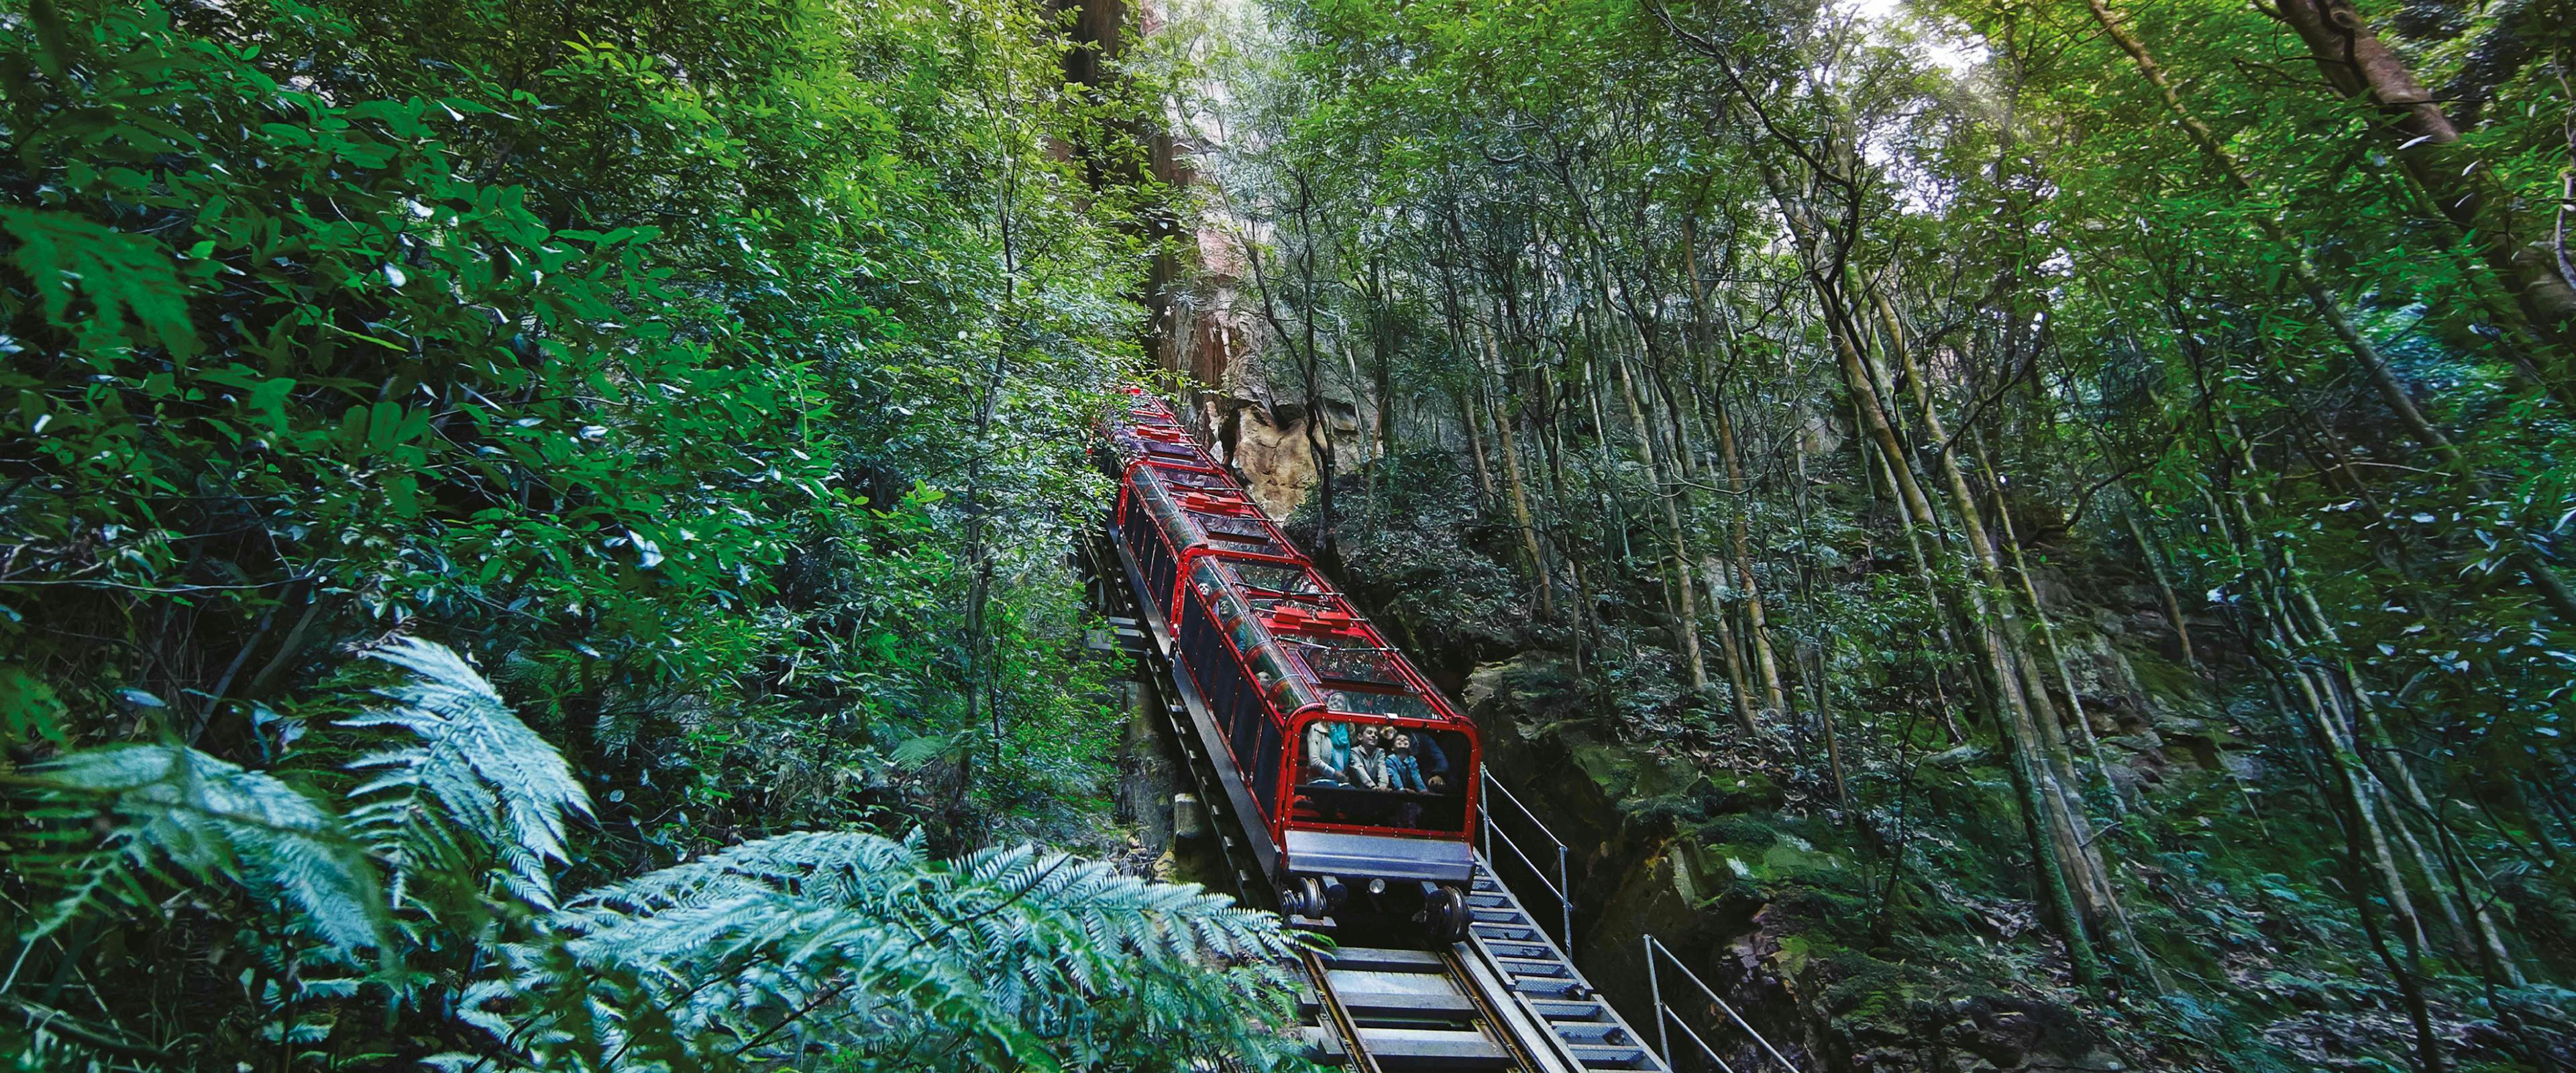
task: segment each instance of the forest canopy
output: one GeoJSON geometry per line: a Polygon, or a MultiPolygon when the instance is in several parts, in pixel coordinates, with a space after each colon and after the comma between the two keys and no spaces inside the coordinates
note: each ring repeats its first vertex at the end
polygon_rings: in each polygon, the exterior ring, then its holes
{"type": "Polygon", "coordinates": [[[1279,927],[1223,898],[1025,844],[1108,851],[1115,673],[1081,646],[1089,615],[1065,551],[1101,490],[1085,441],[1099,399],[1137,372],[1135,285],[1148,253],[1131,220],[1165,196],[1134,170],[1134,101],[1067,81],[1068,25],[1045,5],[910,3],[225,3],[41,0],[0,10],[0,355],[9,405],[0,409],[0,716],[10,757],[0,1033],[18,1068],[341,1068],[431,1060],[451,1068],[835,1068],[1178,1067],[1273,1053],[1279,927]]]}
{"type": "Polygon", "coordinates": [[[1809,1069],[2554,1070],[2576,1065],[2576,420],[2576,15],[2565,0],[1752,0],[989,0],[23,0],[0,13],[0,852],[0,1039],[20,1068],[1247,1068],[1299,1063],[1282,922],[1183,882],[1128,781],[1146,733],[1078,553],[1112,493],[1089,453],[1105,402],[1149,383],[1481,727],[1492,767],[1579,841],[1572,928],[1605,992],[1632,1006],[1638,939],[1651,930],[1809,1069]]]}

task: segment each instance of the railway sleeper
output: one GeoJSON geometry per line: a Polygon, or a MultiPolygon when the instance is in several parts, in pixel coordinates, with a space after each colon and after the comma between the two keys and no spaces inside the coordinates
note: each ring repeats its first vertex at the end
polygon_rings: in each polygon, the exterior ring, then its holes
{"type": "MultiPolygon", "coordinates": [[[[1338,993],[1343,1006],[1357,1021],[1373,1021],[1393,1015],[1418,1019],[1463,1020],[1478,1016],[1473,1000],[1463,995],[1428,995],[1407,992],[1343,991],[1338,993]]],[[[1301,1013],[1311,1016],[1322,1008],[1320,1002],[1310,994],[1301,997],[1301,1013]]]]}
{"type": "Polygon", "coordinates": [[[1342,970],[1435,974],[1445,973],[1446,969],[1442,959],[1436,953],[1414,950],[1346,947],[1320,953],[1319,957],[1329,968],[1342,970]]]}
{"type": "Polygon", "coordinates": [[[1501,1069],[1512,1065],[1510,1053],[1483,1032],[1471,1030],[1363,1027],[1359,1029],[1360,1043],[1382,1070],[1501,1069]]]}

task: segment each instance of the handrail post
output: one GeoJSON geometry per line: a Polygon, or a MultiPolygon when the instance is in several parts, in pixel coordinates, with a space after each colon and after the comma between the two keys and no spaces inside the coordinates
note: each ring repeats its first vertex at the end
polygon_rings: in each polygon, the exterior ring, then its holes
{"type": "MultiPolygon", "coordinates": [[[[1798,1068],[1730,1004],[1676,956],[1676,966],[1695,987],[1783,1069],[1793,1072],[1798,1068]]],[[[1656,947],[1663,946],[1649,936],[1648,941],[1656,947]]],[[[1665,954],[1670,955],[1669,948],[1665,948],[1665,954]]],[[[1684,1024],[1685,1031],[1690,1031],[1689,1026],[1684,1024]]]]}
{"type": "Polygon", "coordinates": [[[1564,940],[1564,952],[1569,959],[1573,958],[1574,945],[1574,934],[1572,930],[1572,900],[1568,869],[1568,847],[1561,844],[1557,847],[1558,889],[1562,911],[1562,932],[1564,940]]]}
{"type": "Polygon", "coordinates": [[[1573,949],[1572,912],[1573,908],[1570,884],[1570,847],[1550,830],[1525,803],[1494,779],[1488,766],[1479,764],[1483,787],[1479,808],[1484,852],[1489,861],[1494,858],[1493,842],[1498,836],[1512,849],[1535,881],[1544,887],[1549,884],[1544,868],[1507,832],[1500,831],[1491,802],[1498,799],[1509,804],[1523,816],[1525,822],[1557,850],[1556,880],[1548,892],[1559,899],[1561,949],[1571,958],[1573,949]]]}
{"type": "Polygon", "coordinates": [[[1658,1052],[1669,1069],[1673,1063],[1666,1023],[1666,1010],[1660,995],[1659,981],[1655,961],[1655,940],[1650,932],[1641,936],[1644,943],[1652,1004],[1658,1035],[1658,1052]]]}

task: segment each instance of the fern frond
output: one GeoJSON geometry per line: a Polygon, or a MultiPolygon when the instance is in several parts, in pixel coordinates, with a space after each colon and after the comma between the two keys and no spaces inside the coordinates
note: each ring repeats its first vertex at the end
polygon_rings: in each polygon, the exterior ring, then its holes
{"type": "Polygon", "coordinates": [[[344,952],[381,945],[384,917],[378,906],[378,880],[359,846],[320,805],[278,779],[176,744],[130,744],[80,751],[38,768],[35,773],[55,798],[98,797],[127,820],[91,858],[92,877],[60,902],[39,931],[51,931],[94,902],[92,895],[105,885],[131,882],[134,873],[164,859],[200,880],[224,875],[260,894],[281,896],[301,911],[299,924],[323,942],[344,952]]]}
{"type": "Polygon", "coordinates": [[[412,862],[438,859],[439,835],[424,828],[439,815],[480,841],[503,864],[503,887],[540,908],[553,907],[550,862],[566,861],[566,817],[590,814],[589,796],[557,749],[519,719],[484,677],[454,651],[436,643],[405,636],[365,654],[411,671],[410,679],[375,691],[395,704],[341,721],[351,728],[398,727],[419,740],[373,751],[349,766],[377,773],[350,795],[365,803],[351,818],[378,851],[407,869],[412,862]],[[438,804],[437,814],[419,805],[425,800],[438,804]]]}
{"type": "Polygon", "coordinates": [[[766,839],[582,894],[547,918],[548,943],[515,947],[509,981],[481,984],[468,1001],[468,1018],[497,1032],[530,1033],[526,1010],[542,1007],[548,1060],[585,1048],[613,1068],[726,1068],[789,1065],[814,1052],[866,1056],[952,1055],[963,1068],[1053,1068],[1108,1053],[1151,1056],[1148,1068],[1186,1068],[1188,1055],[1267,1059],[1282,1039],[1265,1027],[1284,1014],[1287,979],[1268,963],[1293,948],[1275,917],[1247,912],[1198,888],[1146,882],[1095,862],[1019,847],[985,851],[951,863],[928,860],[917,837],[899,842],[859,833],[806,833],[766,839]]]}

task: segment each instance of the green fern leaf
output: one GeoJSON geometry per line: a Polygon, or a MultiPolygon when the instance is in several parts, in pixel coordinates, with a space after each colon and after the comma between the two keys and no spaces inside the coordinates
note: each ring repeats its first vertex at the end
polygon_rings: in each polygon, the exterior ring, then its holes
{"type": "Polygon", "coordinates": [[[321,806],[278,779],[176,744],[131,744],[81,751],[44,766],[36,772],[56,797],[103,797],[126,821],[87,862],[93,877],[62,899],[37,932],[49,932],[91,905],[100,891],[164,860],[203,880],[222,874],[259,893],[279,895],[301,911],[298,925],[342,952],[382,945],[383,914],[379,907],[379,882],[359,846],[321,806]]]}
{"type": "Polygon", "coordinates": [[[589,798],[558,750],[519,719],[481,674],[450,648],[408,636],[367,652],[367,656],[410,670],[410,680],[375,691],[395,704],[340,722],[351,728],[399,727],[419,740],[370,753],[349,766],[377,773],[350,795],[366,803],[351,818],[376,848],[402,868],[441,858],[436,834],[425,828],[442,814],[502,860],[503,886],[542,909],[553,905],[550,863],[566,861],[566,816],[589,814],[589,798]],[[438,803],[437,813],[416,806],[423,798],[438,803]]]}

